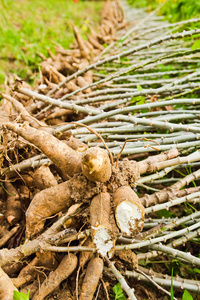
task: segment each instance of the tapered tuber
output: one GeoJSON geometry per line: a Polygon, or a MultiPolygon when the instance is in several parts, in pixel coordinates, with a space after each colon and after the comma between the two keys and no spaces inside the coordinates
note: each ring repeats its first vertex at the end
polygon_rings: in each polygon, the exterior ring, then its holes
{"type": "Polygon", "coordinates": [[[20,272],[17,278],[12,278],[12,281],[14,285],[18,288],[23,285],[33,280],[33,275],[36,271],[36,267],[38,264],[38,260],[36,256],[32,261],[25,266],[20,272]]]}
{"type": "Polygon", "coordinates": [[[44,225],[47,218],[71,206],[72,202],[70,195],[70,180],[69,182],[65,182],[53,187],[43,190],[36,194],[30,204],[26,213],[26,229],[27,237],[30,238],[41,231],[44,225]]]}
{"type": "Polygon", "coordinates": [[[53,215],[58,213],[69,208],[75,201],[80,203],[84,199],[88,201],[97,194],[98,190],[94,183],[88,181],[86,177],[82,174],[77,175],[67,181],[50,188],[43,190],[36,194],[30,204],[26,213],[26,233],[29,238],[33,237],[34,235],[38,233],[43,229],[46,219],[53,215]]]}
{"type": "Polygon", "coordinates": [[[57,182],[49,167],[47,165],[43,165],[40,167],[34,172],[33,177],[33,185],[40,189],[41,190],[57,185],[57,182]]]}
{"type": "Polygon", "coordinates": [[[17,278],[12,278],[13,283],[17,288],[20,287],[26,283],[32,281],[38,275],[41,281],[41,277],[44,277],[44,273],[40,271],[41,266],[45,271],[45,269],[49,271],[55,270],[58,266],[58,262],[55,257],[55,254],[51,252],[37,252],[35,258],[21,270],[17,278]]]}
{"type": "Polygon", "coordinates": [[[72,176],[76,173],[81,172],[81,168],[80,164],[81,160],[79,153],[78,153],[69,147],[64,143],[45,131],[36,129],[31,127],[26,123],[22,124],[10,123],[6,123],[4,126],[18,134],[28,141],[33,144],[37,147],[56,165],[64,172],[68,175],[72,176]]]}
{"type": "MultiPolygon", "coordinates": [[[[94,253],[90,252],[83,251],[80,253],[79,260],[79,266],[83,269],[86,263],[92,258],[93,254],[94,253]]],[[[86,241],[83,244],[83,246],[87,246],[92,247],[94,246],[94,244],[91,238],[92,237],[88,237],[86,241]]]]}
{"type": "Polygon", "coordinates": [[[90,180],[92,181],[105,182],[109,180],[111,176],[111,165],[109,157],[107,153],[103,150],[98,147],[92,147],[85,151],[85,152],[82,157],[81,162],[82,171],[85,176],[90,180]]]}
{"type": "Polygon", "coordinates": [[[61,74],[61,73],[57,71],[55,67],[52,66],[46,62],[43,62],[42,65],[42,71],[43,75],[47,77],[51,82],[58,84],[59,82],[64,80],[65,78],[66,77],[61,74]]]}
{"type": "Polygon", "coordinates": [[[133,236],[135,235],[143,229],[144,221],[144,212],[145,214],[144,208],[140,201],[140,200],[135,192],[128,186],[123,186],[119,188],[118,188],[114,195],[114,199],[113,200],[115,208],[115,216],[117,224],[123,234],[127,236],[133,236]]]}
{"type": "Polygon", "coordinates": [[[51,272],[47,279],[44,281],[40,287],[39,291],[33,296],[32,300],[42,300],[56,288],[58,287],[61,282],[71,275],[71,274],[75,269],[77,265],[77,260],[78,262],[76,255],[70,253],[70,254],[64,256],[64,257],[58,267],[55,271],[51,272]]]}
{"type": "Polygon", "coordinates": [[[0,227],[1,229],[0,231],[2,231],[4,232],[4,234],[0,239],[0,248],[1,248],[16,234],[19,229],[19,225],[16,225],[16,226],[12,228],[12,229],[8,231],[9,230],[4,230],[4,227],[3,230],[2,229],[2,227],[0,227]]]}
{"type": "Polygon", "coordinates": [[[4,271],[0,268],[0,299],[3,300],[13,300],[13,291],[17,291],[17,288],[13,285],[12,281],[4,271]]]}
{"type": "MultiPolygon", "coordinates": [[[[78,86],[82,87],[80,88],[87,86],[88,84],[84,78],[80,76],[77,78],[77,82],[78,86]]],[[[84,93],[90,93],[91,91],[90,87],[89,89],[88,87],[85,91],[84,89],[84,93]]]]}
{"type": "Polygon", "coordinates": [[[107,255],[107,253],[110,258],[112,256],[114,251],[115,239],[110,222],[110,216],[111,210],[110,201],[110,197],[109,193],[100,193],[99,195],[95,196],[91,202],[90,207],[90,214],[91,232],[93,240],[98,252],[103,256],[107,255]]]}
{"type": "Polygon", "coordinates": [[[101,51],[104,49],[103,45],[100,44],[97,39],[95,39],[91,36],[87,35],[89,36],[87,36],[89,41],[93,46],[101,51]]]}
{"type": "Polygon", "coordinates": [[[92,258],[88,264],[85,277],[84,278],[80,295],[79,300],[92,300],[100,278],[102,274],[103,270],[103,261],[101,258],[97,257],[96,258],[92,258]]]}
{"type": "Polygon", "coordinates": [[[73,27],[74,35],[78,44],[80,51],[82,57],[87,58],[88,58],[90,52],[85,43],[78,30],[76,26],[73,25],[73,27]]]}
{"type": "Polygon", "coordinates": [[[5,182],[5,188],[7,191],[7,196],[6,209],[6,213],[5,215],[8,222],[12,225],[16,224],[20,219],[22,214],[22,209],[21,204],[18,193],[17,192],[13,185],[9,182],[5,182]]]}

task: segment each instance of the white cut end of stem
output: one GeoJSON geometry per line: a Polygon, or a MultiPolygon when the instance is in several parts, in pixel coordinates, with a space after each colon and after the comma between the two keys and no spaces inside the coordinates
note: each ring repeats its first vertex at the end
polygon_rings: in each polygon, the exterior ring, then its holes
{"type": "Polygon", "coordinates": [[[108,229],[102,226],[97,226],[99,227],[92,227],[95,231],[94,238],[94,242],[99,253],[103,256],[109,255],[108,256],[109,258],[112,257],[112,254],[114,246],[114,240],[113,242],[111,235],[110,237],[109,231],[108,229]]]}
{"type": "Polygon", "coordinates": [[[133,203],[127,201],[123,201],[117,206],[116,213],[116,219],[119,227],[123,233],[129,236],[131,236],[133,233],[141,230],[143,226],[143,218],[142,213],[137,205],[133,203]]]}

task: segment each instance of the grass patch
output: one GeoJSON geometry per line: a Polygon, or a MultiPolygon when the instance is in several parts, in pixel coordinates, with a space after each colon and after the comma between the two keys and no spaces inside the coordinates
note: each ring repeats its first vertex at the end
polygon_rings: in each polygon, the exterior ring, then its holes
{"type": "Polygon", "coordinates": [[[99,13],[102,6],[102,1],[80,1],[74,4],[73,0],[61,0],[57,2],[54,0],[36,0],[32,1],[26,0],[2,0],[0,3],[0,33],[0,83],[2,83],[6,74],[15,72],[22,77],[26,77],[39,67],[38,65],[41,60],[37,55],[38,51],[47,56],[47,46],[54,52],[54,45],[57,43],[61,44],[64,48],[68,48],[74,39],[71,27],[72,20],[80,29],[83,34],[87,31],[87,25],[90,24],[94,27],[98,25],[100,17],[99,13]]]}
{"type": "Polygon", "coordinates": [[[167,19],[171,22],[174,22],[184,20],[195,17],[200,15],[200,4],[199,0],[187,1],[189,0],[143,0],[139,1],[135,0],[128,0],[129,4],[133,5],[137,7],[147,7],[148,11],[154,10],[159,5],[163,3],[163,5],[160,10],[160,15],[165,15],[167,19]]]}

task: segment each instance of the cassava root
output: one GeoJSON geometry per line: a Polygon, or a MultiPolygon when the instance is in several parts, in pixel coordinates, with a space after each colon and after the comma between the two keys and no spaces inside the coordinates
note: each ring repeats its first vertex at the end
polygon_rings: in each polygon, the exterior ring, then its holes
{"type": "MultiPolygon", "coordinates": [[[[87,41],[83,38],[77,27],[73,26],[76,42],[73,49],[66,50],[57,44],[55,55],[48,49],[49,57],[39,54],[42,59],[41,70],[33,88],[15,76],[10,76],[6,82],[6,92],[3,96],[3,111],[0,110],[1,142],[0,168],[1,172],[0,203],[0,243],[6,249],[0,249],[0,264],[4,273],[9,276],[11,290],[17,288],[22,292],[30,291],[30,299],[42,299],[48,295],[72,300],[75,295],[81,299],[104,298],[112,292],[112,287],[119,281],[124,292],[132,299],[139,295],[138,282],[134,293],[132,281],[123,277],[133,269],[138,269],[143,259],[157,258],[160,252],[169,253],[166,263],[161,266],[167,272],[167,263],[171,264],[174,257],[189,266],[199,265],[196,248],[189,245],[191,239],[196,243],[199,233],[199,212],[189,214],[191,210],[200,208],[194,202],[199,202],[199,187],[191,187],[199,177],[199,151],[194,152],[199,145],[198,109],[194,110],[200,99],[185,99],[183,93],[191,93],[196,85],[183,83],[192,79],[198,82],[200,73],[182,68],[181,61],[175,60],[177,69],[169,72],[161,72],[155,67],[158,62],[176,58],[179,54],[176,43],[176,37],[192,36],[196,31],[165,36],[137,46],[139,39],[146,39],[144,26],[148,32],[149,22],[134,26],[134,33],[122,42],[116,34],[117,28],[125,26],[124,15],[119,2],[106,1],[98,34],[91,29],[87,41]],[[169,57],[158,55],[165,50],[163,46],[166,40],[169,44],[174,40],[173,49],[167,48],[174,53],[169,57]],[[161,204],[171,218],[155,218],[161,204]],[[133,105],[132,100],[138,102],[134,95],[145,97],[144,103],[133,105]],[[184,249],[176,251],[175,246],[184,247],[182,243],[187,243],[187,249],[193,253],[184,253],[184,249]],[[190,105],[188,111],[177,110],[175,105],[190,105]],[[165,243],[170,239],[170,245],[155,245],[158,241],[165,243]],[[143,87],[142,92],[135,88],[139,83],[143,87]],[[129,50],[129,42],[135,43],[135,47],[129,50]],[[169,93],[178,99],[168,100],[169,93]],[[150,49],[160,43],[161,49],[150,49]],[[156,248],[153,252],[146,252],[146,249],[156,248]],[[122,156],[131,154],[127,158],[119,160],[122,156]],[[156,183],[156,178],[166,178],[156,183]],[[81,126],[87,128],[75,128],[75,124],[81,126]],[[112,42],[110,46],[105,47],[105,43],[112,42]],[[186,125],[178,122],[186,120],[186,125]],[[144,211],[150,220],[145,219],[144,211]],[[150,175],[140,178],[144,173],[150,175]],[[180,215],[184,210],[184,218],[180,215]]],[[[191,56],[193,65],[199,50],[185,51],[191,56]]],[[[187,289],[196,287],[192,279],[187,289]]],[[[185,271],[183,264],[181,270],[185,271]]]]}

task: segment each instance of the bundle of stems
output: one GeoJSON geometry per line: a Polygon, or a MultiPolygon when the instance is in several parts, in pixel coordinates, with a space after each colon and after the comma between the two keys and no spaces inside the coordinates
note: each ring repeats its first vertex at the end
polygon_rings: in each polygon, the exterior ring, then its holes
{"type": "Polygon", "coordinates": [[[199,48],[195,46],[200,29],[190,29],[191,24],[199,22],[198,18],[171,24],[164,22],[153,12],[148,15],[140,10],[128,8],[124,3],[107,1],[102,14],[102,22],[97,34],[90,28],[91,34],[86,42],[73,24],[76,43],[73,49],[67,50],[58,45],[56,56],[49,52],[49,58],[44,58],[41,71],[33,89],[19,78],[11,78],[6,82],[0,113],[1,117],[0,123],[2,140],[0,162],[1,183],[0,218],[0,287],[3,286],[1,278],[7,282],[10,294],[14,290],[24,291],[31,289],[31,299],[43,299],[64,281],[80,299],[93,299],[96,289],[102,299],[110,293],[114,275],[129,299],[138,299],[139,292],[133,289],[131,277],[156,285],[160,293],[169,295],[171,267],[175,259],[178,267],[172,284],[179,298],[181,288],[199,293],[199,272],[194,272],[200,265],[198,248],[200,229],[200,215],[199,211],[200,189],[197,183],[200,177],[199,163],[200,159],[200,106],[199,93],[200,89],[199,48]],[[138,21],[127,30],[124,15],[138,21]],[[162,264],[162,270],[169,275],[163,276],[156,266],[157,261],[162,264]],[[110,279],[109,293],[104,281],[108,275],[110,279]],[[99,279],[103,282],[104,291],[99,284],[99,279]]]}

